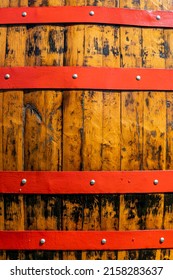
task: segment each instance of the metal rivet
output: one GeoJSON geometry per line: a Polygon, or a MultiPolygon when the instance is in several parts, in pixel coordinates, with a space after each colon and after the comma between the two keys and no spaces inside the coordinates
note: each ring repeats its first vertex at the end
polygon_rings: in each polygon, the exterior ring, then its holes
{"type": "Polygon", "coordinates": [[[90,16],[94,16],[95,12],[94,14],[94,11],[90,11],[89,14],[90,16]]]}
{"type": "Polygon", "coordinates": [[[94,185],[95,184],[95,180],[93,179],[90,181],[90,185],[94,185]]]}
{"type": "Polygon", "coordinates": [[[44,244],[46,241],[43,237],[40,241],[40,244],[44,244]]]}
{"type": "Polygon", "coordinates": [[[22,179],[21,183],[23,184],[23,185],[27,183],[27,180],[26,179],[22,179]]]}
{"type": "Polygon", "coordinates": [[[164,237],[161,237],[160,239],[160,243],[163,243],[165,241],[164,237]]]}
{"type": "Polygon", "coordinates": [[[156,185],[160,182],[156,179],[153,181],[154,185],[156,185]]]}
{"type": "Polygon", "coordinates": [[[27,15],[27,12],[23,12],[22,15],[24,17],[28,16],[27,15]]]}
{"type": "Polygon", "coordinates": [[[136,78],[136,80],[139,80],[137,81],[141,80],[141,76],[139,75],[137,75],[136,78]]]}
{"type": "Polygon", "coordinates": [[[106,244],[107,240],[106,242],[106,239],[102,239],[101,243],[104,244],[106,244]]]}
{"type": "Polygon", "coordinates": [[[161,18],[160,14],[159,16],[158,14],[156,17],[157,20],[160,20],[161,18]]]}
{"type": "Polygon", "coordinates": [[[5,77],[5,79],[9,79],[10,78],[10,74],[6,74],[5,77]]]}
{"type": "Polygon", "coordinates": [[[78,75],[77,74],[73,74],[72,78],[75,79],[79,78],[78,77],[78,75]]]}

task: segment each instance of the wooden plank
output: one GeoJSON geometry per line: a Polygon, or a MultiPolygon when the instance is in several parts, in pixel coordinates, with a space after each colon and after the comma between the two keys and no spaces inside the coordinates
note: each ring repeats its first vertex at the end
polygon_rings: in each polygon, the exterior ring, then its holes
{"type": "MultiPolygon", "coordinates": [[[[2,156],[3,150],[3,144],[2,140],[3,134],[3,124],[2,126],[3,118],[3,92],[0,92],[0,170],[3,170],[3,154],[2,156]]],[[[6,44],[6,40],[7,28],[5,27],[1,27],[0,30],[0,42],[1,40],[0,49],[0,53],[2,54],[0,57],[0,65],[3,66],[5,65],[5,58],[6,44]]],[[[4,196],[2,195],[0,195],[0,230],[3,230],[4,228],[4,196]]],[[[6,259],[6,252],[1,250],[0,253],[0,259],[6,259]]],[[[0,7],[8,7],[8,5],[7,1],[3,0],[2,1],[0,4],[0,7]]]]}
{"type": "MultiPolygon", "coordinates": [[[[166,165],[166,101],[164,92],[148,92],[144,94],[144,136],[143,151],[144,155],[143,160],[143,169],[165,169],[166,165]]],[[[154,67],[165,68],[165,57],[163,45],[164,43],[164,37],[163,30],[159,29],[143,29],[143,53],[147,55],[143,57],[143,67],[154,67]]],[[[146,229],[158,229],[162,228],[162,223],[164,207],[164,195],[151,195],[150,198],[151,204],[147,206],[146,219],[146,229]]],[[[155,259],[160,259],[161,250],[157,250],[153,252],[151,250],[148,257],[153,259],[153,254],[155,259]]]]}
{"type": "MultiPolygon", "coordinates": [[[[163,93],[146,93],[148,92],[138,94],[133,92],[122,96],[122,117],[130,120],[128,123],[122,119],[122,141],[123,144],[122,149],[122,169],[165,169],[165,110],[165,102],[163,97],[163,93]],[[146,108],[149,102],[149,109],[146,108]]],[[[154,68],[157,67],[164,68],[163,31],[158,29],[136,29],[132,34],[124,39],[125,46],[122,45],[123,58],[123,62],[122,66],[127,67],[140,65],[144,67],[154,68]],[[134,44],[129,44],[129,37],[131,41],[136,32],[138,34],[134,44]],[[142,54],[142,61],[141,58],[141,52],[142,54]]],[[[163,195],[159,195],[155,196],[145,195],[145,197],[127,195],[121,198],[120,203],[121,207],[120,212],[120,229],[138,229],[161,228],[161,218],[163,214],[163,203],[164,199],[163,195]]],[[[154,251],[150,250],[148,251],[128,252],[119,252],[119,258],[124,259],[158,259],[159,257],[160,251],[154,251]]],[[[156,9],[156,8],[151,5],[153,1],[147,1],[147,5],[145,1],[135,1],[135,5],[133,1],[121,1],[121,8],[124,4],[130,8],[143,8],[147,9],[151,8],[156,9]]],[[[125,31],[120,34],[127,36],[131,28],[121,28],[125,31]]],[[[157,3],[157,8],[160,3],[157,3]]]]}
{"type": "MultiPolygon", "coordinates": [[[[3,162],[2,170],[23,170],[23,133],[22,135],[23,127],[23,91],[6,91],[5,93],[1,93],[2,103],[2,127],[3,131],[2,136],[2,142],[1,159],[3,162]]],[[[19,27],[10,27],[7,29],[4,27],[1,28],[2,36],[2,42],[1,47],[3,58],[1,58],[1,66],[24,66],[25,47],[26,29],[23,25],[19,27]],[[6,48],[4,53],[4,43],[6,48]]],[[[24,228],[24,207],[23,196],[4,196],[2,201],[4,200],[3,212],[4,218],[4,229],[23,230],[24,228]]],[[[11,1],[1,1],[0,7],[16,7],[20,5],[17,0],[11,1]]],[[[5,253],[3,254],[3,258],[12,259],[14,258],[14,252],[7,252],[5,257],[5,253]]],[[[24,258],[23,252],[16,252],[15,258],[24,258]]],[[[23,1],[23,5],[24,3],[27,1],[23,1]]]]}
{"type": "MultiPolygon", "coordinates": [[[[2,139],[3,135],[3,92],[0,92],[0,170],[3,170],[3,143],[2,139]]],[[[5,65],[5,56],[6,44],[6,40],[7,28],[5,27],[0,27],[0,42],[1,40],[0,49],[0,53],[2,54],[0,57],[0,65],[3,66],[5,65]]],[[[4,196],[2,195],[0,195],[0,230],[4,230],[4,196]]],[[[0,259],[5,259],[6,257],[6,252],[1,250],[0,253],[0,259]]],[[[8,7],[8,3],[3,0],[0,4],[0,7],[8,7]]]]}
{"type": "MultiPolygon", "coordinates": [[[[24,134],[25,140],[25,170],[61,170],[62,166],[62,139],[62,93],[59,91],[54,91],[26,91],[24,96],[25,128],[24,134]]],[[[64,28],[56,25],[42,25],[36,26],[32,25],[27,28],[26,53],[26,66],[50,66],[57,65],[61,66],[63,62],[64,42],[64,28]]],[[[61,205],[61,199],[59,196],[45,195],[37,195],[33,196],[25,196],[25,217],[28,217],[25,221],[25,230],[30,229],[48,229],[61,229],[61,223],[60,213],[61,205]]],[[[44,251],[26,252],[26,259],[59,259],[59,252],[54,251],[42,252],[44,251]]],[[[38,1],[31,1],[27,4],[31,7],[42,6],[49,6],[63,5],[65,1],[57,0],[46,1],[40,0],[38,1]]]]}
{"type": "MultiPolygon", "coordinates": [[[[122,92],[121,95],[121,170],[136,170],[141,169],[142,143],[142,134],[143,112],[143,98],[140,92],[122,92]]],[[[120,37],[121,55],[121,67],[141,67],[142,63],[141,58],[141,43],[142,39],[141,28],[135,28],[121,27],[120,29],[121,39],[120,37]]],[[[119,230],[139,229],[140,215],[138,215],[138,207],[141,201],[140,196],[134,195],[120,195],[120,203],[119,226],[119,230]]],[[[118,259],[138,259],[139,251],[118,251],[118,259]]],[[[141,5],[139,1],[129,1],[131,0],[124,1],[120,0],[120,7],[129,8],[136,8],[140,9],[141,5]]]]}
{"type": "MultiPolygon", "coordinates": [[[[166,165],[166,158],[165,154],[166,150],[166,110],[165,93],[155,92],[149,93],[144,94],[144,152],[143,165],[144,169],[165,169],[166,165]]],[[[143,29],[143,67],[156,67],[165,68],[165,55],[163,30],[159,29],[143,29]]],[[[164,195],[151,195],[150,199],[152,202],[148,208],[146,218],[146,229],[155,228],[162,228],[162,223],[164,204],[164,195]]],[[[158,9],[158,6],[161,10],[165,1],[160,1],[157,7],[153,6],[152,1],[148,1],[146,8],[158,9]]],[[[150,251],[149,255],[151,259],[160,259],[160,249],[155,251],[150,251]]]]}
{"type": "MultiPolygon", "coordinates": [[[[173,125],[172,121],[173,117],[173,96],[172,92],[167,92],[166,95],[166,149],[166,169],[170,170],[173,169],[173,152],[172,148],[173,130],[173,125]]],[[[172,224],[173,202],[172,204],[173,194],[165,194],[164,197],[164,208],[163,223],[163,227],[166,229],[171,229],[173,228],[172,224]]],[[[170,30],[165,29],[164,32],[164,37],[165,59],[165,67],[168,68],[172,68],[173,64],[172,54],[173,52],[172,33],[172,29],[170,30]]],[[[172,260],[173,258],[173,250],[171,249],[167,249],[165,250],[161,250],[160,258],[164,260],[166,259],[168,260],[172,260]]],[[[173,9],[173,5],[172,1],[165,1],[164,4],[164,8],[168,10],[172,10],[173,9]]]]}
{"type": "MultiPolygon", "coordinates": [[[[118,137],[119,137],[119,95],[114,93],[90,91],[79,92],[65,92],[65,102],[67,97],[68,103],[65,103],[64,115],[64,153],[64,161],[63,170],[116,170],[119,163],[119,155],[117,152],[119,145],[118,137]],[[108,103],[112,100],[112,105],[109,113],[108,103]],[[116,122],[111,113],[111,111],[117,117],[116,122]],[[111,129],[114,131],[111,137],[111,129]],[[69,145],[66,144],[69,139],[69,145]],[[107,127],[108,121],[110,126],[107,127]]],[[[119,66],[118,33],[118,29],[115,27],[91,25],[74,25],[67,28],[66,40],[67,50],[65,57],[65,65],[76,66],[106,66],[111,67],[119,66]]],[[[116,227],[117,220],[114,197],[109,198],[96,196],[85,196],[84,201],[78,197],[78,202],[76,205],[76,213],[81,213],[83,210],[83,229],[88,230],[94,230],[104,228],[110,229],[116,227]],[[107,225],[105,221],[107,213],[111,217],[112,221],[107,225]],[[101,211],[102,218],[100,220],[99,212],[101,211]]],[[[82,259],[94,259],[107,258],[107,252],[102,253],[95,251],[82,252],[82,259]]],[[[96,6],[116,7],[116,1],[97,1],[96,6]]],[[[67,6],[86,5],[85,1],[66,1],[67,6]]],[[[74,222],[68,225],[68,230],[72,230],[76,226],[74,222]]],[[[74,252],[74,256],[65,254],[63,258],[78,258],[74,252]]],[[[108,253],[110,258],[117,258],[113,251],[108,253]]],[[[69,209],[74,209],[69,200],[63,203],[69,205],[69,209]]],[[[87,5],[93,5],[93,1],[88,1],[87,5]]],[[[67,217],[71,215],[69,211],[67,217]]]]}

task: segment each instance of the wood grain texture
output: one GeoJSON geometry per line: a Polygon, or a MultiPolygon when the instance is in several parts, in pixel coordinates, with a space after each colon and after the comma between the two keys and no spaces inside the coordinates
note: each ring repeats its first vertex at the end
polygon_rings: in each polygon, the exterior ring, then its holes
{"type": "MultiPolygon", "coordinates": [[[[157,92],[142,92],[136,93],[129,92],[122,95],[122,146],[121,167],[123,170],[146,169],[165,169],[166,157],[166,121],[165,94],[157,92]],[[126,121],[128,115],[128,122],[126,121]]],[[[121,37],[122,67],[134,67],[165,68],[165,53],[163,31],[162,29],[121,28],[121,37]]],[[[120,229],[141,229],[162,228],[162,223],[164,200],[164,195],[145,195],[145,199],[140,195],[126,195],[120,197],[120,229]]],[[[119,258],[126,259],[160,259],[160,250],[143,250],[136,252],[119,252],[119,258]]],[[[160,1],[155,2],[151,1],[124,1],[120,2],[121,7],[148,9],[162,9],[163,7],[160,1]]]]}
{"type": "MultiPolygon", "coordinates": [[[[120,133],[120,97],[119,93],[94,91],[71,91],[65,92],[64,107],[64,128],[63,133],[64,137],[63,162],[63,170],[115,170],[119,168],[120,163],[118,150],[120,149],[119,143],[120,133]]],[[[119,66],[119,33],[117,27],[109,26],[87,25],[74,25],[67,27],[65,40],[67,48],[65,55],[65,65],[76,66],[101,66],[114,67],[119,66]]],[[[89,230],[112,229],[117,228],[118,219],[117,210],[117,206],[119,199],[115,196],[111,198],[96,196],[87,196],[82,199],[78,198],[75,208],[78,219],[68,224],[68,229],[81,228],[84,230],[89,230]],[[83,220],[80,221],[80,213],[83,213],[83,220]],[[109,215],[110,222],[106,222],[109,215]]],[[[107,258],[107,253],[111,259],[116,257],[115,252],[89,252],[82,252],[82,259],[94,259],[107,258]]],[[[116,1],[87,1],[87,5],[92,5],[114,7],[117,5],[116,1]]],[[[64,201],[64,205],[68,206],[69,211],[66,217],[71,216],[71,211],[74,212],[74,206],[70,201],[64,201]]],[[[86,1],[66,1],[66,5],[86,5],[86,1]]],[[[64,258],[72,258],[72,253],[64,253],[64,258]]],[[[79,257],[74,252],[74,258],[79,257]]]]}
{"type": "MultiPolygon", "coordinates": [[[[166,101],[164,92],[149,92],[144,94],[144,147],[143,152],[144,156],[143,161],[143,165],[144,169],[166,169],[166,101]]],[[[143,29],[143,50],[146,55],[143,59],[143,66],[151,68],[156,67],[161,68],[165,68],[165,58],[164,39],[163,30],[159,29],[143,29]]],[[[146,229],[153,229],[162,228],[162,223],[164,207],[164,195],[151,195],[149,198],[152,203],[150,205],[147,210],[146,217],[146,229]]],[[[149,258],[153,259],[160,259],[161,250],[149,251],[149,258]]],[[[156,8],[161,9],[164,1],[157,4],[160,6],[156,8]]],[[[145,8],[150,9],[150,0],[145,8]]],[[[154,6],[153,9],[156,9],[154,6]]]]}
{"type": "MultiPolygon", "coordinates": [[[[84,91],[76,90],[63,92],[50,90],[30,91],[0,91],[0,170],[52,170],[56,171],[67,170],[71,171],[112,170],[172,169],[173,96],[172,92],[142,92],[132,91],[126,92],[104,91],[84,91]]],[[[0,27],[0,66],[82,66],[172,68],[173,64],[172,56],[173,52],[172,35],[172,29],[122,27],[105,25],[82,25],[78,24],[68,25],[46,25],[37,25],[0,27]]],[[[67,195],[61,196],[45,195],[13,196],[5,195],[0,197],[0,230],[18,229],[41,230],[111,230],[156,229],[161,228],[172,229],[172,214],[173,210],[172,195],[147,195],[67,195]]],[[[119,252],[109,251],[80,251],[58,252],[54,251],[18,252],[0,252],[0,259],[122,259],[173,259],[173,250],[136,250],[119,252]]],[[[78,0],[1,0],[0,7],[32,6],[58,6],[65,5],[118,7],[142,9],[165,10],[173,9],[172,1],[160,0],[154,1],[138,0],[134,1],[130,0],[78,0]]]]}
{"type": "MultiPolygon", "coordinates": [[[[173,118],[173,96],[172,92],[167,92],[166,95],[166,169],[173,169],[173,152],[172,148],[173,132],[173,122],[172,124],[173,118]]],[[[164,30],[164,34],[165,64],[165,68],[172,68],[173,66],[173,62],[172,55],[173,51],[172,36],[172,30],[170,29],[166,29],[164,30]]],[[[173,194],[169,194],[171,195],[165,194],[164,199],[164,203],[163,224],[163,228],[168,229],[166,228],[171,229],[173,228],[172,223],[173,205],[172,201],[173,201],[173,194]]],[[[167,260],[172,260],[173,258],[173,250],[168,249],[166,250],[161,250],[160,259],[167,260]]],[[[172,1],[166,1],[168,2],[163,4],[165,4],[164,8],[167,10],[171,10],[173,9],[173,5],[172,1]]]]}
{"type": "MultiPolygon", "coordinates": [[[[58,91],[42,91],[26,91],[24,96],[25,130],[25,170],[62,170],[62,92],[58,91]]],[[[26,52],[26,66],[60,66],[63,64],[64,42],[64,28],[56,25],[29,25],[27,29],[26,52]]],[[[60,215],[61,209],[61,198],[58,196],[26,196],[25,201],[25,217],[28,217],[25,221],[25,230],[39,229],[52,230],[61,228],[61,219],[60,215]]],[[[28,252],[26,257],[29,259],[59,259],[59,252],[28,252]]],[[[48,6],[63,5],[64,1],[28,1],[28,7],[39,6],[48,6]]]]}
{"type": "MultiPolygon", "coordinates": [[[[23,170],[23,91],[6,91],[5,93],[1,92],[2,108],[2,138],[1,152],[2,170],[23,170]]],[[[25,60],[26,31],[26,26],[20,26],[12,27],[5,28],[4,26],[2,29],[2,44],[1,46],[4,57],[1,61],[1,66],[24,66],[25,60]]],[[[23,196],[12,196],[4,196],[1,201],[5,201],[2,207],[4,214],[4,225],[4,229],[9,230],[24,230],[24,205],[23,196]]],[[[20,6],[19,1],[1,1],[1,7],[15,7],[20,6]]],[[[8,259],[14,258],[14,252],[7,252],[6,257],[8,259]]],[[[22,252],[16,253],[15,258],[23,259],[24,257],[22,252]]],[[[5,252],[3,255],[5,256],[5,252]]]]}

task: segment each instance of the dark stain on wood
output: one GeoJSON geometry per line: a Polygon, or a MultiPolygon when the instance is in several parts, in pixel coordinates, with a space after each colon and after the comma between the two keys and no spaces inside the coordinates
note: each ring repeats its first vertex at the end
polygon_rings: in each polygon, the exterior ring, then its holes
{"type": "Polygon", "coordinates": [[[98,38],[94,38],[94,48],[97,52],[97,54],[101,54],[102,52],[101,46],[100,48],[99,45],[98,38]]]}
{"type": "Polygon", "coordinates": [[[110,51],[109,48],[109,44],[108,40],[106,40],[104,41],[103,50],[103,55],[105,56],[109,56],[110,51]]]}
{"type": "Polygon", "coordinates": [[[137,216],[139,220],[138,223],[140,229],[146,229],[146,215],[152,213],[153,216],[157,216],[161,198],[159,195],[153,195],[145,194],[147,195],[142,195],[138,194],[140,195],[126,195],[124,196],[125,202],[125,208],[128,209],[128,220],[133,219],[137,216]]]}
{"type": "Polygon", "coordinates": [[[170,52],[170,47],[167,41],[164,41],[163,46],[164,46],[164,50],[165,58],[169,58],[170,52]]]}
{"type": "MultiPolygon", "coordinates": [[[[34,4],[37,3],[37,0],[28,0],[28,4],[29,8],[31,5],[31,7],[36,5],[34,4]]],[[[39,6],[49,6],[49,0],[42,0],[42,1],[39,6]]]]}
{"type": "Polygon", "coordinates": [[[139,258],[137,259],[142,260],[155,260],[156,258],[156,250],[139,250],[139,258]]]}
{"type": "Polygon", "coordinates": [[[127,96],[126,100],[125,101],[125,106],[127,107],[129,105],[133,105],[134,103],[134,99],[132,94],[130,92],[127,96]]]}
{"type": "Polygon", "coordinates": [[[171,253],[171,250],[169,249],[162,249],[161,252],[161,258],[159,259],[164,260],[171,260],[171,255],[170,257],[171,253]]]}
{"type": "MultiPolygon", "coordinates": [[[[65,212],[67,210],[68,212],[67,206],[68,208],[68,202],[73,205],[73,209],[70,212],[70,217],[76,225],[77,225],[80,219],[82,218],[83,214],[83,207],[84,203],[83,200],[83,196],[68,195],[64,195],[63,198],[64,203],[62,207],[62,211],[65,212]]],[[[68,214],[64,214],[65,217],[68,214]]],[[[68,228],[65,229],[68,230],[68,228]]]]}
{"type": "MultiPolygon", "coordinates": [[[[58,254],[60,254],[59,250],[58,252],[56,251],[37,251],[33,252],[27,251],[25,253],[25,259],[28,260],[50,260],[54,259],[54,257],[58,254]]],[[[61,260],[62,258],[62,257],[60,258],[61,260]]],[[[57,258],[59,259],[59,257],[57,258]]]]}
{"type": "Polygon", "coordinates": [[[58,48],[57,49],[56,42],[57,41],[59,34],[58,36],[58,32],[55,30],[50,30],[49,35],[49,39],[48,37],[49,43],[49,53],[56,53],[60,54],[64,53],[64,48],[61,47],[61,46],[58,48]]]}
{"type": "Polygon", "coordinates": [[[29,110],[31,115],[33,115],[34,114],[39,122],[40,124],[42,122],[42,118],[41,114],[34,104],[27,103],[25,106],[25,110],[29,110]]]}
{"type": "Polygon", "coordinates": [[[146,98],[145,101],[147,107],[149,107],[149,98],[146,98]]]}
{"type": "Polygon", "coordinates": [[[114,47],[112,46],[110,51],[111,51],[114,56],[117,57],[119,56],[119,51],[118,47],[114,47]]]}

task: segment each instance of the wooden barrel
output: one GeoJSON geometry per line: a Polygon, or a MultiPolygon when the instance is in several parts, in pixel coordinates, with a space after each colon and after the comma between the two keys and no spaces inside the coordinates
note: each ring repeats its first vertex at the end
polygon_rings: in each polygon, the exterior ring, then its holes
{"type": "MultiPolygon", "coordinates": [[[[171,91],[163,91],[81,90],[77,89],[55,90],[16,89],[0,91],[0,167],[2,171],[100,171],[169,170],[173,168],[172,142],[173,136],[173,95],[171,91]]],[[[122,68],[138,67],[151,68],[172,68],[173,64],[172,55],[173,51],[172,36],[172,29],[162,28],[91,23],[35,24],[0,25],[0,67],[35,66],[80,66],[122,68]]],[[[19,231],[27,230],[102,231],[154,230],[163,229],[173,229],[172,217],[173,213],[173,194],[115,194],[72,195],[38,194],[32,195],[4,194],[0,195],[0,231],[7,231],[12,230],[19,231]]],[[[112,259],[153,259],[173,259],[173,249],[155,249],[149,248],[136,250],[26,250],[1,250],[0,259],[112,259]]],[[[87,0],[1,0],[0,7],[77,6],[100,6],[112,8],[119,8],[150,10],[173,10],[173,1],[163,0],[119,0],[87,0]]]]}

